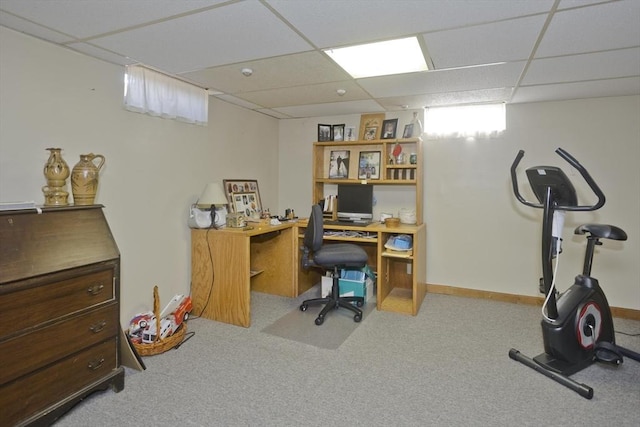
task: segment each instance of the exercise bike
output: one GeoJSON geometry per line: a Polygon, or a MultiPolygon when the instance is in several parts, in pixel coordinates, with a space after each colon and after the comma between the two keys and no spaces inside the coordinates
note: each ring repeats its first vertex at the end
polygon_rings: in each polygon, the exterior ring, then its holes
{"type": "Polygon", "coordinates": [[[573,233],[586,236],[587,243],[582,274],[576,276],[574,284],[562,294],[555,289],[553,261],[561,252],[562,231],[565,211],[594,211],[605,205],[605,196],[588,172],[575,158],[559,147],[555,152],[578,171],[598,199],[593,205],[579,205],[575,189],[561,168],[550,166],[535,166],[526,170],[527,177],[538,203],[525,200],[519,191],[516,170],[525,152],[520,150],[511,167],[511,177],[514,194],[518,201],[529,207],[543,209],[542,240],[542,266],[543,276],[540,280],[540,290],[545,296],[541,325],[545,352],[531,359],[513,348],[509,351],[509,357],[564,385],[588,399],[593,398],[593,389],[568,377],[597,361],[617,365],[622,364],[624,355],[640,362],[640,354],[615,344],[615,334],[610,307],[597,279],[591,277],[591,269],[596,245],[602,245],[601,239],[624,241],[628,235],[620,228],[612,225],[598,224],[584,224],[577,227],[573,233]]]}

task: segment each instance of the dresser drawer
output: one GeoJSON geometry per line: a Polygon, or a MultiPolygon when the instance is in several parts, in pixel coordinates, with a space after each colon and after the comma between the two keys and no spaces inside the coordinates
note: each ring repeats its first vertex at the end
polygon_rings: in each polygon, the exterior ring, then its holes
{"type": "Polygon", "coordinates": [[[117,343],[115,338],[64,359],[53,365],[0,387],[0,425],[14,425],[28,416],[39,412],[57,402],[62,400],[108,375],[117,368],[117,343]]]}
{"type": "Polygon", "coordinates": [[[8,382],[39,368],[111,337],[117,336],[119,329],[119,317],[118,304],[114,302],[101,308],[58,322],[0,342],[0,385],[8,382]]]}
{"type": "Polygon", "coordinates": [[[10,321],[0,322],[0,339],[10,333],[19,331],[101,303],[115,299],[114,280],[114,268],[110,268],[90,273],[40,286],[23,289],[12,292],[0,294],[0,307],[2,307],[3,318],[10,321]]]}

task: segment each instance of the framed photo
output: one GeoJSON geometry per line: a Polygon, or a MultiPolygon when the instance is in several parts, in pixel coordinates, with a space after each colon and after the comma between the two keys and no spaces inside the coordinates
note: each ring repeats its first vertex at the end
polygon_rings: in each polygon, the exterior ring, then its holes
{"type": "Polygon", "coordinates": [[[405,125],[403,133],[403,138],[411,138],[413,134],[413,128],[414,126],[412,122],[411,124],[409,124],[405,125]]]}
{"type": "Polygon", "coordinates": [[[380,179],[380,173],[381,151],[361,151],[359,156],[359,160],[358,179],[380,179]]]}
{"type": "Polygon", "coordinates": [[[252,216],[256,213],[259,215],[262,211],[261,199],[257,180],[239,179],[224,179],[223,184],[231,212],[242,213],[248,218],[252,216]]]}
{"type": "Polygon", "coordinates": [[[381,139],[392,139],[396,138],[396,133],[398,121],[397,117],[396,119],[391,119],[385,120],[383,121],[382,130],[382,134],[381,139]]]}
{"type": "Polygon", "coordinates": [[[380,134],[385,115],[384,112],[380,114],[367,114],[361,115],[359,135],[359,140],[371,140],[380,139],[380,134]]]}
{"type": "Polygon", "coordinates": [[[331,151],[330,161],[329,166],[329,179],[344,179],[348,178],[349,174],[349,158],[350,150],[340,150],[338,151],[331,151]]]}
{"type": "Polygon", "coordinates": [[[355,126],[347,126],[345,130],[345,141],[356,141],[357,139],[357,135],[355,126]]]}
{"type": "Polygon", "coordinates": [[[332,126],[327,124],[318,124],[318,142],[332,141],[332,126]]]}
{"type": "Polygon", "coordinates": [[[344,141],[345,124],[340,124],[338,125],[332,125],[332,140],[335,141],[344,141]]]}

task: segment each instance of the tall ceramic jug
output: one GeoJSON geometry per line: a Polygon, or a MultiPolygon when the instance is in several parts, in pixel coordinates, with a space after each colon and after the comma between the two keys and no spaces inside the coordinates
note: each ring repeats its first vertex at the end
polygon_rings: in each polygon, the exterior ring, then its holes
{"type": "Polygon", "coordinates": [[[90,205],[94,204],[96,194],[98,187],[98,178],[100,170],[104,163],[105,159],[103,155],[91,153],[80,155],[80,160],[74,167],[71,174],[72,193],[75,205],[90,205]],[[94,162],[97,158],[99,160],[98,165],[94,162]]]}

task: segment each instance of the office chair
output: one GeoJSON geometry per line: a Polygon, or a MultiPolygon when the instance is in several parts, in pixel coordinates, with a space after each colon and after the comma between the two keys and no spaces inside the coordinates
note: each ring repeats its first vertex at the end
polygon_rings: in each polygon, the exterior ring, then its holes
{"type": "Polygon", "coordinates": [[[302,265],[303,269],[319,268],[325,271],[332,271],[332,290],[329,296],[322,298],[316,298],[303,301],[299,309],[304,312],[310,304],[325,304],[315,321],[315,325],[321,325],[324,321],[325,316],[329,311],[342,307],[350,310],[355,313],[353,320],[359,323],[362,319],[362,312],[358,307],[363,307],[364,297],[340,297],[339,286],[339,270],[346,268],[362,268],[367,264],[368,254],[360,247],[354,244],[342,243],[323,245],[323,223],[322,208],[317,204],[312,206],[312,212],[304,235],[302,265]],[[355,302],[357,307],[350,303],[355,302]]]}

